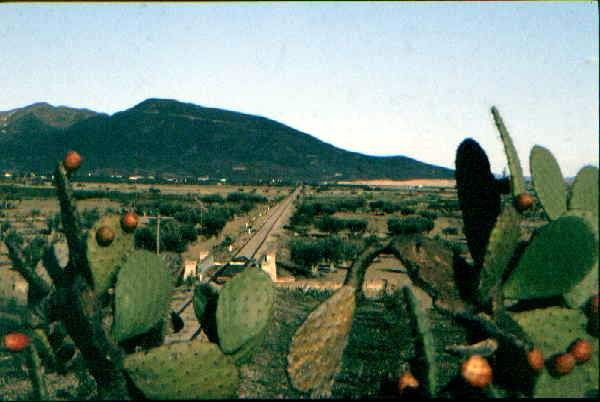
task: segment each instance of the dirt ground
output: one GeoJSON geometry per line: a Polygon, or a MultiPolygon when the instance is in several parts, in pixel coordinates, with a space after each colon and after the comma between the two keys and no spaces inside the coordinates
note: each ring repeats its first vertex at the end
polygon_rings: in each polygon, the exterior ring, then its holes
{"type": "Polygon", "coordinates": [[[366,180],[348,181],[344,181],[338,182],[338,184],[353,185],[360,185],[397,187],[415,186],[438,187],[455,187],[455,180],[449,179],[412,179],[410,180],[366,180]]]}

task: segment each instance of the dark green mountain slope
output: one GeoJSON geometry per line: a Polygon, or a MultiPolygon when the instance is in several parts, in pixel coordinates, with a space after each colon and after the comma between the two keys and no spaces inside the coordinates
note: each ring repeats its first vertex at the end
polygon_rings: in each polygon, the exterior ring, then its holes
{"type": "Polygon", "coordinates": [[[169,100],[149,99],[132,108],[112,115],[96,114],[80,120],[66,128],[52,127],[35,116],[19,122],[20,128],[9,135],[0,135],[0,168],[39,171],[49,170],[68,148],[80,151],[86,159],[81,173],[106,174],[128,174],[226,177],[235,180],[268,180],[275,178],[286,180],[340,180],[385,178],[394,179],[417,178],[453,178],[452,170],[422,163],[407,157],[376,157],[345,151],[282,124],[266,118],[169,100]],[[35,158],[23,158],[23,152],[35,150],[35,158]]]}

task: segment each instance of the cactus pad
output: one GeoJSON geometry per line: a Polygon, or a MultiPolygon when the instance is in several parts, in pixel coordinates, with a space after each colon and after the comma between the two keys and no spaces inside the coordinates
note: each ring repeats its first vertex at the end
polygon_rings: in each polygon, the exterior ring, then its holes
{"type": "Polygon", "coordinates": [[[422,372],[419,379],[424,382],[426,388],[429,392],[430,396],[434,397],[437,393],[437,379],[438,377],[433,334],[427,311],[420,305],[409,286],[403,287],[403,293],[407,303],[412,314],[412,318],[418,339],[418,344],[421,350],[421,356],[419,356],[419,370],[414,369],[415,373],[422,372]]]}
{"type": "Polygon", "coordinates": [[[193,300],[193,306],[196,317],[206,335],[211,342],[218,343],[218,338],[216,320],[216,312],[219,294],[217,290],[208,283],[199,283],[194,289],[193,300]]]}
{"type": "Polygon", "coordinates": [[[491,294],[497,287],[500,283],[508,265],[518,245],[520,236],[520,215],[512,205],[506,205],[499,216],[491,233],[487,251],[485,256],[483,268],[480,273],[479,294],[480,301],[483,302],[490,298],[491,294]]]}
{"type": "Polygon", "coordinates": [[[219,295],[216,313],[216,320],[219,344],[224,353],[229,354],[234,353],[263,332],[271,319],[274,301],[274,288],[270,277],[263,271],[254,267],[249,267],[226,283],[221,290],[219,295]]]}
{"type": "Polygon", "coordinates": [[[467,244],[476,266],[482,265],[490,233],[500,212],[500,196],[495,179],[491,172],[488,158],[484,151],[477,142],[469,138],[462,142],[457,150],[455,163],[456,167],[455,174],[459,203],[463,218],[465,235],[467,239],[467,244]]]}
{"type": "Polygon", "coordinates": [[[511,138],[496,107],[492,107],[491,110],[496,126],[500,134],[502,142],[503,142],[511,177],[511,190],[514,197],[526,191],[525,182],[522,169],[518,155],[511,138]]]}
{"type": "Polygon", "coordinates": [[[583,306],[589,299],[592,295],[598,292],[599,285],[598,274],[599,276],[598,265],[598,260],[587,275],[577,284],[566,293],[562,295],[567,305],[572,308],[577,308],[583,306]]]}
{"type": "Polygon", "coordinates": [[[572,342],[579,337],[591,342],[594,353],[591,360],[575,367],[571,373],[561,377],[553,377],[545,367],[537,380],[534,389],[534,397],[550,397],[554,398],[565,397],[589,397],[591,392],[598,392],[598,340],[587,334],[585,330],[587,319],[581,311],[557,307],[552,307],[511,314],[519,324],[531,337],[535,345],[541,349],[545,357],[550,357],[558,353],[564,353],[572,342]]]}
{"type": "Polygon", "coordinates": [[[134,247],[134,235],[124,232],[121,227],[120,216],[113,214],[102,216],[88,232],[87,239],[87,255],[94,282],[95,292],[99,295],[103,294],[112,284],[119,266],[126,254],[132,251],[134,247]],[[106,226],[112,229],[116,234],[115,238],[109,246],[105,247],[99,245],[96,239],[96,232],[101,226],[106,226]]]}
{"type": "Polygon", "coordinates": [[[195,399],[228,398],[237,397],[239,378],[238,370],[229,357],[223,354],[216,344],[199,341],[191,341],[171,344],[152,349],[148,352],[135,353],[127,356],[124,361],[124,367],[135,384],[148,399],[195,399]]]}
{"type": "Polygon", "coordinates": [[[335,376],[340,369],[343,352],[347,344],[356,305],[355,288],[350,285],[344,285],[339,289],[328,299],[312,311],[293,336],[288,357],[288,366],[287,371],[293,386],[300,391],[311,392],[311,396],[330,396],[335,376]]]}
{"type": "Polygon", "coordinates": [[[582,209],[592,212],[596,222],[598,220],[599,196],[599,172],[597,167],[591,166],[585,166],[577,174],[572,186],[569,202],[569,209],[582,209]]]}
{"type": "Polygon", "coordinates": [[[567,200],[566,185],[558,163],[551,152],[543,147],[537,145],[532,148],[530,155],[530,167],[532,179],[535,191],[546,214],[550,220],[555,220],[565,212],[567,208],[566,204],[567,200]]]}
{"type": "Polygon", "coordinates": [[[168,269],[162,259],[156,254],[143,250],[136,250],[128,256],[118,274],[115,289],[115,312],[112,333],[118,342],[144,333],[154,327],[167,313],[172,287],[172,281],[168,269]]]}
{"type": "Polygon", "coordinates": [[[527,247],[517,266],[504,285],[504,297],[515,299],[527,299],[562,295],[582,280],[592,268],[597,259],[597,243],[593,230],[585,220],[576,216],[564,216],[544,226],[527,247]]]}

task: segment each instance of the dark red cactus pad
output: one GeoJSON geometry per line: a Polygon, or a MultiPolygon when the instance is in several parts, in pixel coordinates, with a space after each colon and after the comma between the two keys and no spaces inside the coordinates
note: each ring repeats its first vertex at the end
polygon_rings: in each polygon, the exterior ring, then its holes
{"type": "Polygon", "coordinates": [[[456,168],[455,174],[459,205],[462,212],[464,227],[464,232],[467,239],[467,244],[476,266],[480,267],[483,263],[484,256],[491,231],[500,212],[500,189],[490,169],[490,164],[485,152],[475,140],[468,138],[461,143],[457,150],[455,164],[456,168]]]}

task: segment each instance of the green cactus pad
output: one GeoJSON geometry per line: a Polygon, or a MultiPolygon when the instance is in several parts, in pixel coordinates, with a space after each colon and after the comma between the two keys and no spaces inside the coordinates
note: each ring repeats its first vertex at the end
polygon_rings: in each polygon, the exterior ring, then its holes
{"type": "Polygon", "coordinates": [[[268,335],[266,329],[251,339],[235,352],[231,356],[235,364],[239,366],[244,364],[249,363],[253,353],[258,347],[262,345],[268,335]]]}
{"type": "Polygon", "coordinates": [[[475,140],[468,138],[463,141],[457,150],[455,163],[456,167],[455,174],[458,198],[464,224],[464,230],[469,250],[476,266],[482,266],[490,233],[500,212],[500,196],[496,181],[491,172],[489,161],[485,152],[475,140]]]}
{"type": "Polygon", "coordinates": [[[582,209],[590,211],[593,215],[596,221],[598,220],[599,196],[599,171],[597,167],[591,166],[585,166],[577,174],[572,186],[569,202],[569,209],[582,209]]]}
{"type": "Polygon", "coordinates": [[[509,168],[511,177],[511,190],[514,197],[526,191],[526,186],[520,161],[518,155],[511,138],[496,107],[492,107],[491,110],[496,126],[500,134],[504,147],[507,158],[509,168]]]}
{"type": "Polygon", "coordinates": [[[154,327],[166,315],[173,285],[168,269],[162,259],[157,255],[145,250],[136,250],[128,256],[118,274],[115,289],[115,312],[112,333],[115,338],[119,342],[137,335],[142,334],[154,327]]]}
{"type": "Polygon", "coordinates": [[[566,304],[571,308],[578,308],[584,305],[592,295],[598,292],[599,285],[598,274],[599,276],[598,265],[598,260],[587,275],[582,280],[566,293],[563,296],[566,304]]]}
{"type": "Polygon", "coordinates": [[[587,318],[581,311],[557,307],[533,310],[517,313],[512,313],[513,317],[519,324],[531,337],[536,347],[541,349],[544,357],[549,358],[556,354],[566,352],[570,344],[578,338],[585,339],[592,343],[593,352],[591,360],[577,366],[569,374],[559,377],[552,376],[545,367],[536,382],[533,396],[551,398],[588,397],[598,392],[598,349],[599,345],[598,340],[587,334],[586,330],[587,318]]]}
{"type": "Polygon", "coordinates": [[[234,353],[264,331],[272,315],[274,300],[274,288],[271,279],[264,271],[254,267],[249,267],[226,283],[221,290],[219,295],[216,314],[217,329],[219,342],[222,350],[227,354],[234,353]]]}
{"type": "Polygon", "coordinates": [[[567,198],[566,185],[558,163],[551,152],[543,147],[537,145],[532,148],[530,155],[530,167],[532,179],[535,191],[546,214],[550,220],[554,220],[561,216],[567,209],[567,198]]]}
{"type": "Polygon", "coordinates": [[[479,293],[480,301],[484,302],[490,298],[493,291],[500,283],[508,265],[518,245],[520,236],[520,215],[511,204],[505,206],[502,212],[499,216],[491,233],[487,251],[485,256],[483,268],[480,273],[479,293]]]}
{"type": "Polygon", "coordinates": [[[14,314],[4,312],[0,312],[0,336],[10,332],[15,331],[22,329],[25,325],[25,323],[21,316],[14,314]]]}
{"type": "Polygon", "coordinates": [[[195,287],[193,297],[193,307],[197,319],[205,333],[212,342],[218,342],[217,328],[216,323],[216,311],[219,294],[217,290],[207,283],[200,283],[195,287]]]}
{"type": "Polygon", "coordinates": [[[195,399],[228,398],[237,397],[237,391],[239,383],[239,371],[228,356],[224,355],[216,344],[198,341],[175,343],[161,346],[146,352],[135,353],[127,356],[124,360],[124,367],[136,386],[148,399],[195,399]]]}
{"type": "Polygon", "coordinates": [[[305,392],[311,392],[311,397],[330,397],[335,377],[341,368],[343,352],[347,344],[356,305],[356,289],[351,285],[344,285],[325,301],[312,311],[293,336],[287,358],[288,364],[287,369],[292,385],[298,390],[305,392]]]}
{"type": "Polygon", "coordinates": [[[564,216],[544,226],[533,239],[525,251],[517,266],[504,285],[504,296],[513,299],[524,299],[557,296],[567,292],[583,279],[592,268],[597,259],[597,243],[593,230],[585,220],[576,216],[564,216]]]}
{"type": "Polygon", "coordinates": [[[213,298],[214,292],[213,294],[212,289],[208,284],[204,283],[200,283],[194,288],[193,297],[193,305],[194,311],[199,322],[201,322],[203,316],[207,308],[209,301],[213,298]]]}
{"type": "Polygon", "coordinates": [[[119,216],[115,214],[110,214],[102,217],[96,223],[88,232],[87,239],[87,257],[94,281],[94,288],[97,295],[103,294],[112,285],[119,266],[125,256],[134,249],[134,238],[133,234],[127,233],[122,229],[119,216]],[[110,245],[106,247],[100,246],[96,240],[96,232],[102,226],[109,226],[116,234],[115,238],[110,245]]]}
{"type": "Polygon", "coordinates": [[[419,358],[419,367],[413,368],[414,372],[418,375],[418,379],[424,382],[426,388],[429,392],[430,396],[435,397],[438,390],[437,377],[438,379],[437,367],[433,334],[427,311],[419,303],[409,286],[403,287],[403,293],[407,303],[412,314],[412,318],[421,349],[422,354],[419,358]]]}

